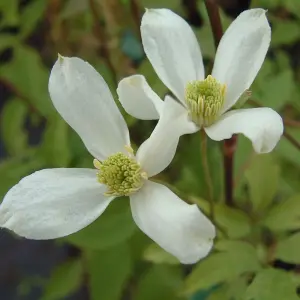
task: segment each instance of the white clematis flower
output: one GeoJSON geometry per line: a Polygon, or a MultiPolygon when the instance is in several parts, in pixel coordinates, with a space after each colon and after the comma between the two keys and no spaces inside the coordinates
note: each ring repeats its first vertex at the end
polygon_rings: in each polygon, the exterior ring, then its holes
{"type": "Polygon", "coordinates": [[[130,146],[129,132],[126,124],[113,99],[108,87],[103,79],[92,66],[78,58],[59,57],[52,70],[49,82],[49,90],[54,106],[66,121],[79,135],[90,153],[95,157],[94,164],[97,169],[47,169],[36,172],[24,178],[7,193],[0,207],[0,226],[11,230],[23,237],[34,239],[50,239],[66,236],[78,231],[87,226],[100,216],[113,199],[120,196],[129,196],[133,218],[140,229],[163,248],[175,256],[183,263],[194,263],[208,254],[212,247],[215,234],[215,227],[200,211],[196,205],[189,205],[179,198],[165,186],[147,179],[159,173],[167,167],[174,156],[179,137],[177,132],[194,130],[194,124],[187,121],[182,113],[182,107],[168,98],[161,112],[161,118],[151,136],[140,146],[135,157],[130,146]]]}
{"type": "MultiPolygon", "coordinates": [[[[142,19],[141,32],[144,49],[148,58],[160,78],[179,100],[185,109],[183,113],[189,116],[199,129],[203,127],[209,137],[214,140],[218,141],[230,138],[233,134],[241,133],[250,139],[256,152],[261,153],[269,152],[275,147],[283,132],[283,123],[281,118],[274,110],[267,108],[242,109],[229,111],[243,94],[250,87],[263,63],[270,43],[271,30],[263,9],[253,9],[245,11],[238,16],[229,27],[222,38],[218,47],[212,73],[205,78],[203,62],[199,45],[192,30],[186,21],[168,9],[148,9],[142,19]]],[[[158,119],[161,114],[163,102],[151,89],[142,75],[135,75],[122,80],[118,87],[119,98],[126,111],[136,117],[143,119],[158,119]]]]}

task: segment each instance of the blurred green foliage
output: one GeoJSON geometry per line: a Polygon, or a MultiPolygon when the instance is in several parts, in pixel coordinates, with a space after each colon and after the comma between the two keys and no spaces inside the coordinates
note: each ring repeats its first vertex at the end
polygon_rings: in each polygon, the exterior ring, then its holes
{"type": "MultiPolygon", "coordinates": [[[[208,158],[212,174],[215,200],[216,223],[220,229],[214,250],[207,258],[192,267],[181,266],[176,259],[160,248],[138,230],[132,219],[128,202],[122,198],[116,200],[98,220],[79,232],[56,242],[74,244],[80,251],[80,257],[65,262],[53,270],[51,277],[44,284],[43,300],[53,300],[64,299],[83,285],[88,286],[90,298],[94,300],[115,300],[122,299],[145,300],[178,300],[191,299],[200,290],[208,290],[214,287],[207,300],[299,300],[296,290],[300,283],[298,272],[300,263],[300,151],[284,136],[272,154],[258,156],[253,153],[251,143],[240,135],[234,163],[236,207],[227,207],[224,202],[222,157],[221,143],[209,141],[208,158]],[[275,260],[296,265],[292,272],[275,268],[275,260]]],[[[144,74],[152,88],[162,97],[168,92],[157,77],[148,61],[142,56],[138,32],[138,25],[132,15],[130,0],[95,0],[101,20],[94,20],[87,0],[50,1],[40,0],[29,1],[21,7],[18,0],[1,0],[0,5],[0,52],[4,58],[0,66],[0,83],[7,91],[1,112],[1,137],[7,156],[0,161],[0,194],[2,198],[9,188],[25,176],[41,168],[64,167],[92,167],[92,158],[78,137],[55,111],[48,94],[47,84],[50,70],[58,52],[64,55],[80,56],[93,64],[109,84],[113,94],[116,87],[114,80],[133,73],[144,74]],[[114,70],[108,67],[107,58],[103,56],[103,44],[108,47],[114,70]],[[106,31],[106,40],[99,40],[97,25],[106,31]],[[111,13],[115,3],[118,10],[111,13]]],[[[268,106],[278,111],[286,121],[286,130],[291,137],[300,142],[300,57],[300,0],[253,0],[251,6],[268,9],[268,17],[272,26],[272,42],[268,57],[251,89],[253,94],[246,106],[268,106]]],[[[200,154],[200,137],[196,134],[192,136],[182,136],[174,162],[158,179],[167,182],[189,202],[198,204],[204,212],[209,213],[206,188],[200,154]]],[[[197,6],[203,20],[203,26],[193,28],[200,42],[207,69],[211,67],[215,52],[211,30],[203,1],[197,1],[197,6]]],[[[139,144],[148,137],[154,126],[154,122],[142,122],[124,114],[130,128],[133,142],[139,144]]],[[[187,18],[187,12],[179,0],[166,1],[142,0],[137,2],[142,7],[167,7],[187,18]]],[[[231,18],[222,11],[222,20],[225,29],[230,23],[231,18]]]]}

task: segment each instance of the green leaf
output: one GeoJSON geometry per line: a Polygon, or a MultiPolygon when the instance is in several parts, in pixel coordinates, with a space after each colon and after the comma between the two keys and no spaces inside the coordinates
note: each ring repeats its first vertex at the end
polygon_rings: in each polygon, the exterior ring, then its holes
{"type": "Polygon", "coordinates": [[[299,264],[300,262],[300,250],[299,252],[300,246],[300,233],[296,233],[283,240],[279,241],[276,248],[275,257],[279,259],[288,263],[299,264]]]}
{"type": "Polygon", "coordinates": [[[29,148],[19,155],[5,160],[0,163],[0,176],[1,180],[0,189],[0,200],[5,194],[5,193],[23,177],[28,175],[37,170],[45,166],[45,163],[42,157],[38,155],[36,149],[31,149],[29,148]]]}
{"type": "Polygon", "coordinates": [[[22,39],[26,38],[29,34],[31,34],[38,24],[42,19],[47,6],[47,1],[41,0],[36,0],[26,5],[21,15],[21,22],[22,26],[21,27],[20,35],[22,39]]]}
{"type": "Polygon", "coordinates": [[[0,33],[0,51],[2,51],[7,48],[16,46],[18,43],[18,39],[14,36],[7,34],[0,33]]]}
{"type": "Polygon", "coordinates": [[[241,300],[243,295],[244,295],[247,288],[247,279],[242,277],[239,277],[227,283],[222,285],[217,288],[213,291],[209,293],[209,298],[208,296],[207,300],[221,300],[219,299],[226,300],[241,300]]]}
{"type": "Polygon", "coordinates": [[[9,154],[14,155],[22,154],[22,153],[27,146],[28,133],[24,129],[24,125],[25,121],[28,111],[27,106],[23,103],[21,99],[10,99],[5,105],[2,111],[1,116],[1,121],[0,125],[2,138],[6,149],[9,154]]]}
{"type": "Polygon", "coordinates": [[[263,222],[265,226],[274,231],[280,231],[291,230],[296,229],[300,227],[300,194],[297,194],[287,200],[283,200],[273,207],[268,213],[266,217],[263,222]]]}
{"type": "Polygon", "coordinates": [[[83,268],[81,260],[72,260],[74,261],[69,261],[60,265],[55,269],[50,278],[45,288],[45,290],[41,300],[58,300],[63,299],[67,296],[76,291],[80,286],[83,276],[83,268]]]}
{"type": "Polygon", "coordinates": [[[13,60],[9,63],[0,65],[0,77],[7,81],[17,90],[20,97],[24,98],[44,116],[48,116],[56,112],[55,111],[48,94],[48,81],[49,73],[43,64],[38,53],[33,49],[23,45],[19,45],[14,48],[13,60]]]}
{"type": "Polygon", "coordinates": [[[263,82],[260,76],[260,81],[255,85],[255,89],[253,89],[253,95],[256,100],[263,106],[269,107],[274,109],[278,111],[282,109],[287,102],[292,98],[293,93],[295,89],[294,75],[291,69],[285,69],[281,71],[274,70],[272,75],[265,76],[263,82]]]}
{"type": "Polygon", "coordinates": [[[300,29],[299,22],[295,21],[279,19],[275,19],[274,22],[272,29],[272,33],[271,46],[275,47],[277,46],[293,44],[294,43],[300,39],[300,29]]]}
{"type": "Polygon", "coordinates": [[[167,93],[167,89],[162,82],[158,77],[153,68],[151,64],[148,59],[145,59],[140,65],[137,71],[137,73],[142,74],[146,77],[149,84],[154,91],[163,99],[166,93],[167,93]]]}
{"type": "Polygon", "coordinates": [[[145,250],[144,255],[144,259],[153,263],[158,264],[164,263],[173,265],[180,264],[180,263],[177,258],[176,258],[157,245],[156,243],[153,243],[145,250]]]}
{"type": "Polygon", "coordinates": [[[137,300],[178,300],[183,298],[178,296],[178,290],[182,283],[182,278],[181,273],[179,268],[174,266],[160,265],[156,265],[151,267],[148,271],[141,276],[138,284],[135,297],[132,299],[137,300]]]}
{"type": "Polygon", "coordinates": [[[266,269],[257,274],[257,275],[247,290],[245,296],[242,300],[281,300],[285,299],[292,300],[299,300],[299,299],[296,293],[296,285],[293,281],[289,274],[286,272],[274,269],[266,269]]]}
{"type": "Polygon", "coordinates": [[[95,221],[87,227],[78,232],[67,237],[65,239],[69,242],[79,247],[96,250],[103,250],[123,242],[129,239],[134,233],[136,229],[136,225],[133,221],[129,205],[126,198],[118,198],[113,201],[104,213],[95,221]]]}
{"type": "MultiPolygon", "coordinates": [[[[215,204],[214,209],[215,207],[215,219],[218,225],[219,225],[226,231],[227,235],[231,238],[240,238],[249,234],[251,230],[251,223],[249,218],[246,213],[238,209],[229,207],[222,203],[218,204],[215,204]]],[[[209,202],[200,198],[191,197],[190,200],[195,203],[207,214],[209,214],[209,202]]]]}
{"type": "Polygon", "coordinates": [[[256,252],[252,245],[245,242],[233,241],[221,242],[216,248],[223,251],[219,253],[214,253],[201,262],[195,267],[190,275],[186,278],[184,290],[184,294],[190,295],[198,290],[207,289],[217,284],[224,282],[229,282],[232,280],[245,273],[254,272],[259,271],[260,266],[256,252]]]}
{"type": "Polygon", "coordinates": [[[277,192],[279,180],[279,165],[275,164],[271,156],[272,155],[259,155],[252,161],[252,165],[246,172],[246,177],[249,187],[250,198],[254,211],[260,211],[265,209],[269,206],[277,192]]]}
{"type": "Polygon", "coordinates": [[[71,158],[71,152],[69,148],[69,128],[67,124],[58,114],[54,114],[53,117],[48,119],[47,126],[44,133],[42,149],[44,156],[50,166],[54,167],[67,167],[70,162],[71,158]]]}
{"type": "Polygon", "coordinates": [[[130,253],[130,250],[127,244],[120,244],[116,246],[102,251],[93,251],[87,254],[87,262],[91,300],[117,300],[121,299],[123,289],[124,289],[132,271],[132,265],[130,253]]]}
{"type": "Polygon", "coordinates": [[[19,17],[18,4],[19,6],[18,0],[3,0],[1,1],[0,2],[0,11],[1,15],[0,24],[0,28],[3,26],[15,26],[19,24],[19,17]]]}

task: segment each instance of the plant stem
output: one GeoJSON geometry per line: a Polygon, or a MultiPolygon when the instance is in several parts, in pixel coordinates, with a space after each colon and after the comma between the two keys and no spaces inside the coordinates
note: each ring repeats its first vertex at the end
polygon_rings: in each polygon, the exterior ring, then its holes
{"type": "Polygon", "coordinates": [[[111,60],[109,50],[107,46],[107,39],[106,34],[104,29],[100,23],[100,16],[97,9],[96,4],[93,0],[89,0],[90,9],[94,20],[94,31],[95,35],[99,40],[101,44],[100,51],[100,53],[104,60],[107,66],[111,71],[112,72],[113,80],[116,86],[117,86],[118,82],[116,69],[115,68],[111,60]]]}
{"type": "Polygon", "coordinates": [[[141,9],[140,4],[138,0],[130,0],[130,6],[131,12],[136,28],[136,30],[140,40],[141,40],[140,28],[141,22],[141,9]]]}
{"type": "MultiPolygon", "coordinates": [[[[233,197],[233,166],[235,149],[236,149],[237,136],[233,136],[232,138],[224,141],[224,153],[225,189],[225,201],[228,206],[234,206],[233,197]]],[[[218,6],[215,0],[205,0],[205,3],[209,18],[214,38],[216,50],[222,37],[223,31],[218,6]]]]}
{"type": "Polygon", "coordinates": [[[210,171],[208,162],[207,151],[207,136],[204,130],[203,129],[200,131],[201,135],[201,141],[200,139],[201,145],[201,156],[204,173],[204,175],[208,191],[208,199],[210,206],[210,217],[213,222],[214,220],[215,215],[214,210],[214,205],[213,186],[210,171]]]}
{"type": "Polygon", "coordinates": [[[233,136],[233,137],[229,139],[224,141],[224,157],[225,185],[225,200],[227,205],[231,207],[235,206],[234,205],[233,196],[233,189],[234,185],[233,178],[233,170],[234,154],[236,149],[237,137],[238,136],[233,136]]]}
{"type": "Polygon", "coordinates": [[[219,43],[222,37],[223,33],[223,31],[220,17],[218,5],[216,4],[215,0],[205,0],[205,3],[210,22],[213,34],[216,50],[217,48],[219,43]]]}
{"type": "Polygon", "coordinates": [[[286,131],[284,131],[283,136],[292,144],[299,150],[300,150],[300,143],[291,135],[286,131]]]}

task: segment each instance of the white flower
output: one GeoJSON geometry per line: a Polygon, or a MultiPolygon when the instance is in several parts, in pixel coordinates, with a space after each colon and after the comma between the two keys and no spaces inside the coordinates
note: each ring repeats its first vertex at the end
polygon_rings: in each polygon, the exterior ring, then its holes
{"type": "MultiPolygon", "coordinates": [[[[148,58],[160,78],[186,109],[182,114],[188,114],[190,118],[199,128],[203,127],[209,137],[214,140],[218,141],[230,138],[233,134],[241,133],[250,139],[256,152],[263,153],[269,152],[275,147],[283,132],[283,123],[281,118],[276,112],[269,108],[240,109],[228,111],[238,100],[243,93],[250,87],[262,65],[269,46],[271,35],[271,30],[263,9],[253,9],[245,11],[238,16],[226,31],[218,47],[212,73],[205,80],[203,62],[201,52],[195,36],[189,25],[180,17],[168,9],[149,9],[143,16],[141,27],[141,32],[144,49],[148,58]]],[[[156,119],[160,117],[163,102],[151,89],[142,75],[136,75],[122,80],[118,87],[118,94],[121,102],[127,112],[138,118],[145,119],[156,119]]]]}
{"type": "Polygon", "coordinates": [[[79,135],[90,153],[95,157],[94,164],[97,169],[47,169],[36,172],[24,178],[7,193],[0,207],[0,226],[12,230],[20,236],[33,239],[49,239],[61,237],[74,233],[87,226],[100,216],[114,198],[124,195],[129,195],[133,218],[140,229],[163,248],[175,256],[183,263],[194,263],[208,254],[212,247],[215,234],[215,227],[200,211],[196,205],[189,205],[179,198],[165,186],[147,179],[157,174],[167,167],[174,156],[179,137],[180,128],[173,129],[178,126],[185,131],[193,130],[194,124],[187,122],[181,112],[182,106],[167,98],[165,107],[161,112],[161,118],[149,139],[143,143],[134,157],[130,144],[128,128],[112,97],[108,87],[103,79],[92,66],[78,58],[59,57],[52,70],[49,82],[49,90],[54,106],[66,121],[79,135]]]}

